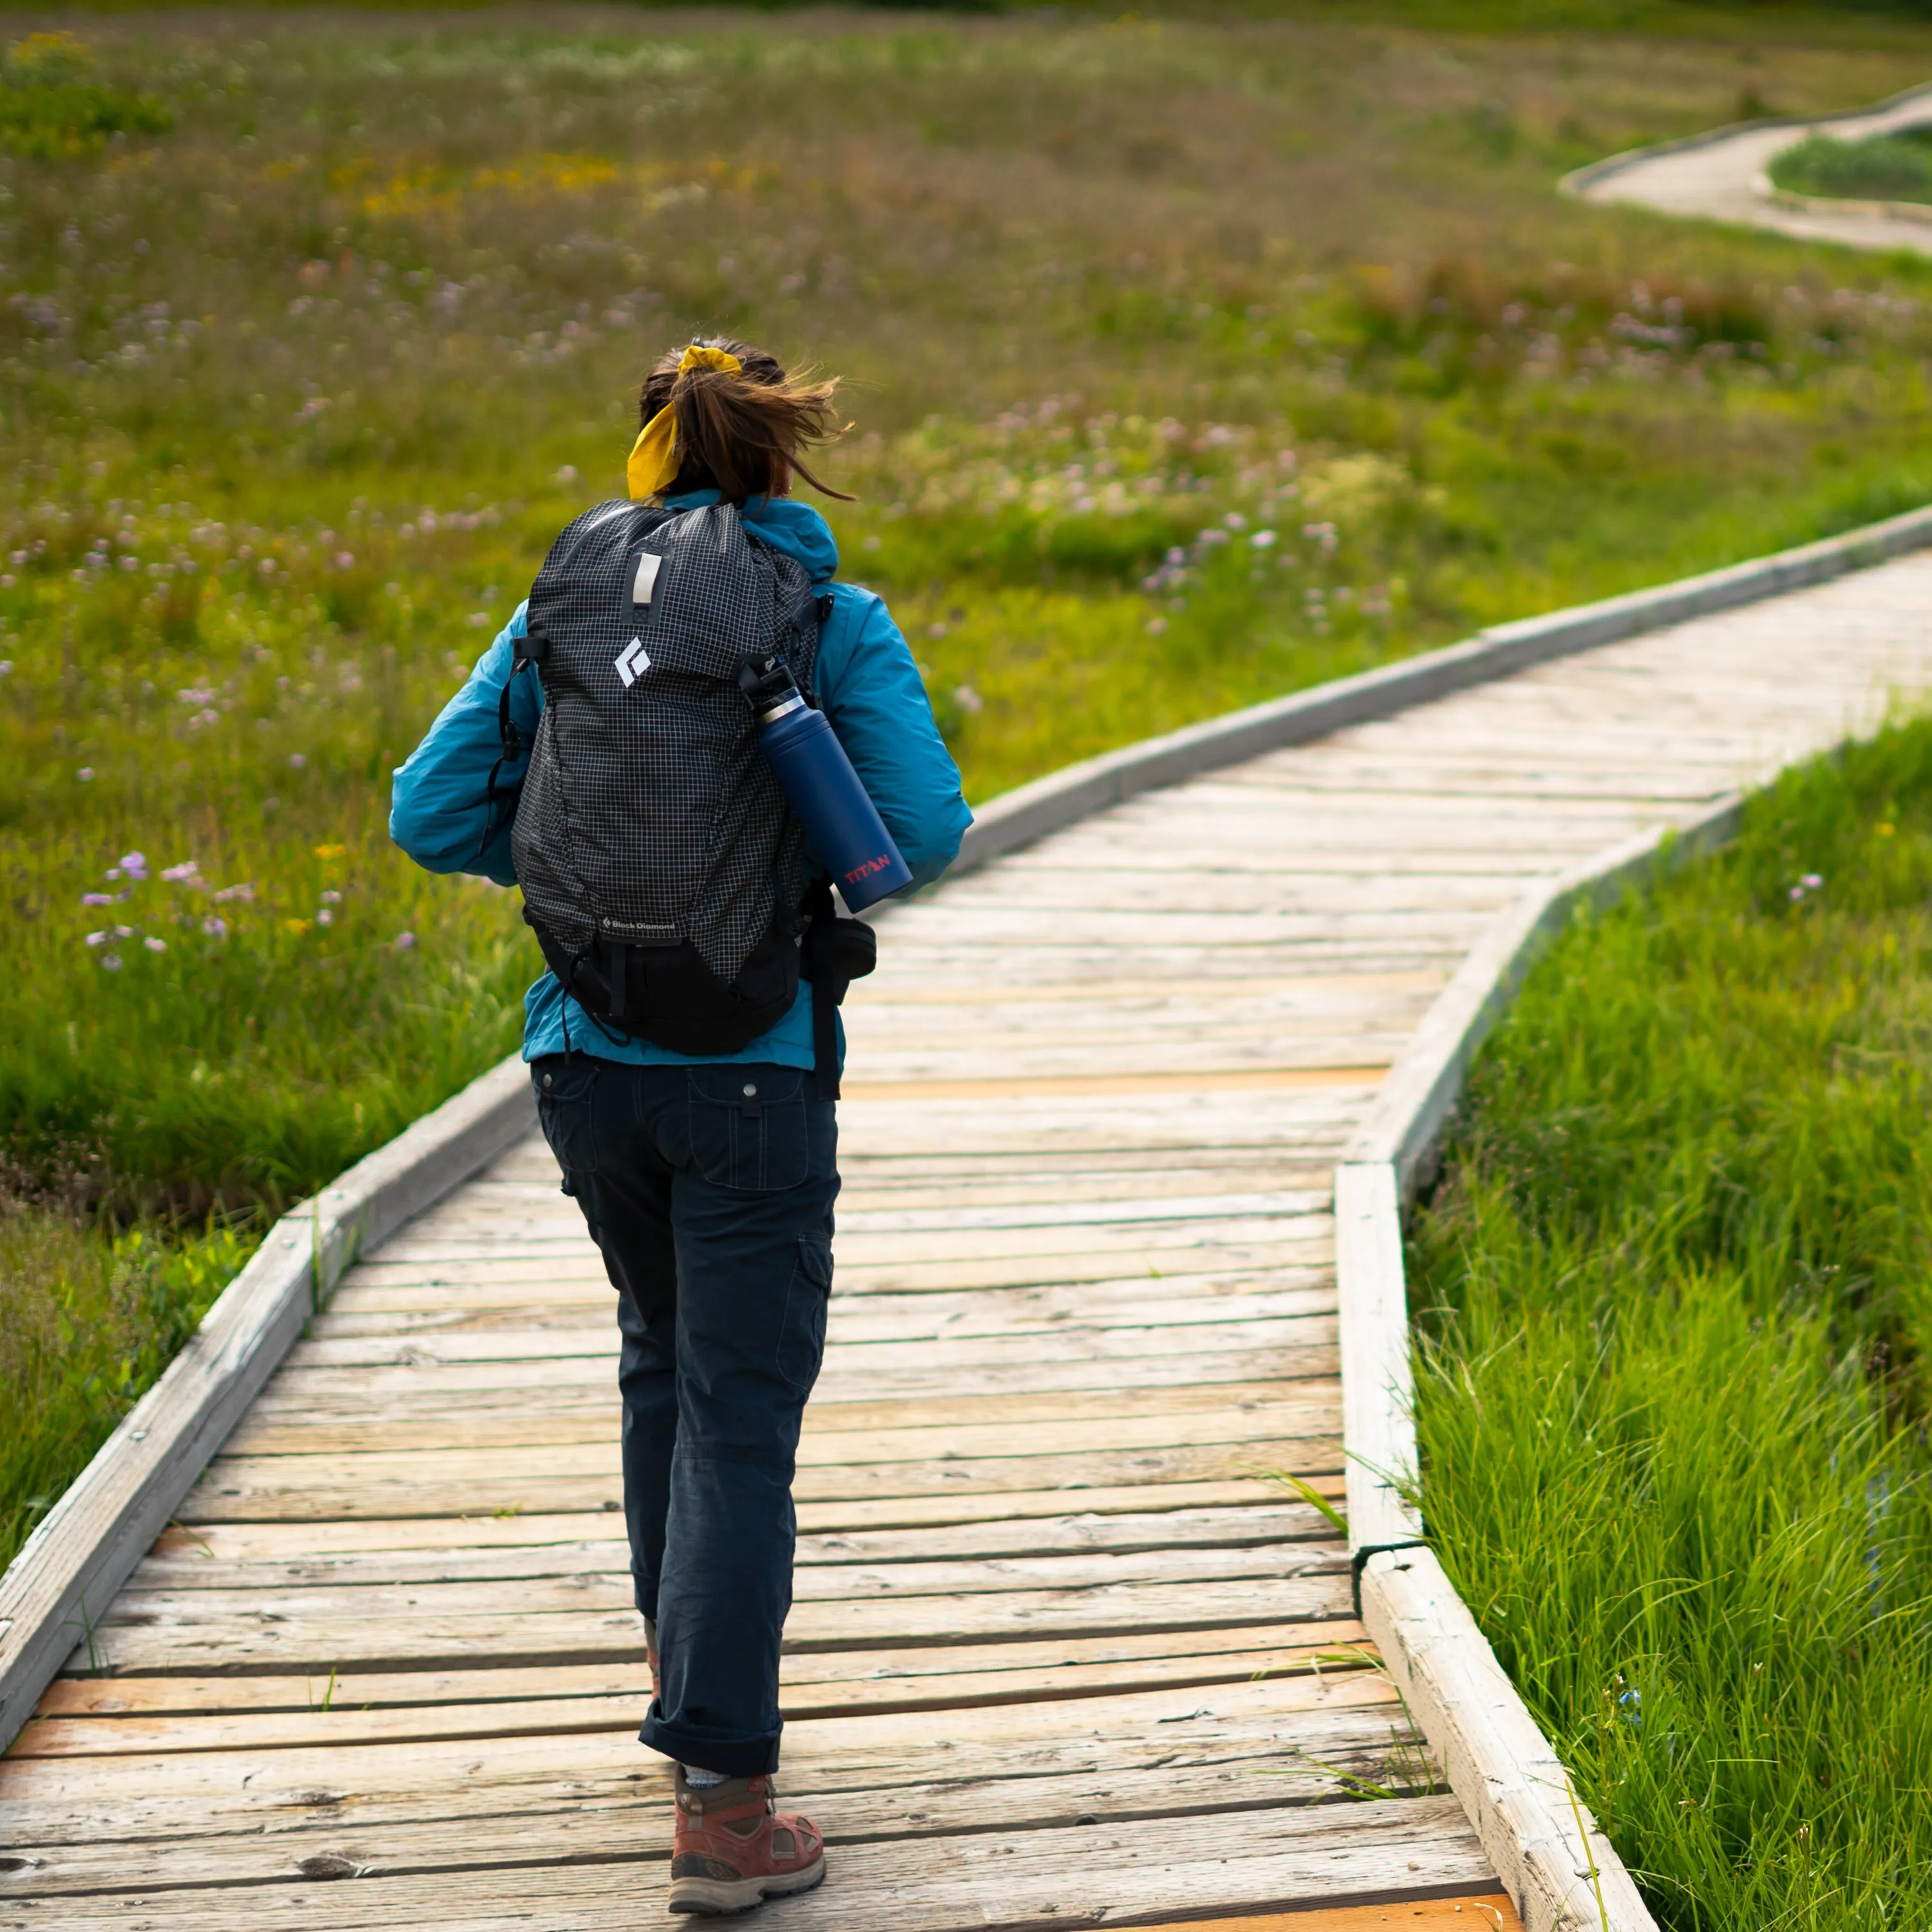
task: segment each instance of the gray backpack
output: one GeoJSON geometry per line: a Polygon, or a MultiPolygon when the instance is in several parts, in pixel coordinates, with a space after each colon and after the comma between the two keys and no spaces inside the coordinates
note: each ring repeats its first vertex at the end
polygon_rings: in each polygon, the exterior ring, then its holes
{"type": "MultiPolygon", "coordinates": [[[[738,511],[728,503],[677,513],[615,501],[580,515],[557,538],[535,582],[512,674],[535,664],[546,699],[515,812],[512,849],[528,920],[562,987],[600,1023],[685,1054],[734,1053],[777,1022],[796,997],[801,947],[818,907],[800,904],[804,836],[758,746],[758,722],[740,686],[746,661],[781,656],[808,697],[824,610],[796,562],[747,537],[738,511]]],[[[500,714],[506,758],[520,755],[506,681],[500,714]]]]}

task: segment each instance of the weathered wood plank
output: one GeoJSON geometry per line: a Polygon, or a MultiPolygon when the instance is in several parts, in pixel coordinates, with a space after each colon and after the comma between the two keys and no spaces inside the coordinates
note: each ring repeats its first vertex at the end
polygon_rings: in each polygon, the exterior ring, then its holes
{"type": "MultiPolygon", "coordinates": [[[[878,1712],[934,1712],[1250,1682],[1262,1677],[1336,1672],[1368,1653],[1357,1627],[1345,1622],[1330,1628],[1315,1625],[1195,1633],[1106,1640],[1072,1640],[1058,1648],[1091,1652],[1042,1664],[1022,1663],[1006,1653],[1053,1648],[1038,1644],[934,1646],[908,1651],[865,1651],[842,1676],[822,1667],[850,1654],[822,1652],[785,1660],[780,1704],[787,1722],[878,1712]],[[1156,1646],[1180,1655],[1121,1654],[1156,1646]]],[[[376,1706],[366,1699],[369,1683],[419,1683],[421,1678],[332,1675],[328,1679],[198,1679],[205,1695],[216,1684],[298,1684],[307,1701],[275,1710],[238,1709],[233,1700],[204,1712],[36,1716],[14,1744],[20,1759],[358,1745],[637,1730],[651,1694],[640,1666],[632,1666],[627,1682],[610,1690],[556,1695],[545,1681],[562,1672],[477,1671],[441,1675],[463,1679],[472,1694],[376,1706]],[[506,1697],[491,1678],[524,1679],[530,1695],[506,1697]]],[[[167,1686],[174,1679],[115,1679],[121,1685],[167,1686]]],[[[574,1675],[615,1676],[575,1666],[574,1675]]]]}
{"type": "MultiPolygon", "coordinates": [[[[484,1874],[495,1864],[553,1858],[636,1858],[656,1849],[669,1771],[646,1755],[646,1771],[632,1778],[586,1777],[578,1766],[554,1781],[496,1782],[480,1793],[464,1782],[419,1798],[344,1806],[290,1806],[242,1829],[223,1829],[201,1815],[168,1836],[21,1844],[22,1870],[0,1874],[0,1898],[123,1892],[133,1886],[292,1884],[303,1878],[304,1862],[323,1861],[334,1871],[484,1874]]],[[[1106,1765],[1028,1774],[1028,1815],[1045,1826],[1233,1811],[1330,1802],[1342,1794],[1335,1780],[1265,1774],[1260,1757],[1235,1757],[1199,1766],[1168,1763],[1154,1769],[1106,1765]]],[[[993,1783],[969,1778],[822,1794],[785,1778],[786,1800],[828,1824],[836,1818],[842,1844],[895,1834],[909,1846],[935,1834],[1009,1828],[1011,1795],[993,1783]]],[[[1385,1773],[1389,1737],[1347,1713],[1304,1720],[1297,1735],[1309,1756],[1360,1776],[1385,1773]]],[[[144,1807],[141,1823],[152,1827],[160,1816],[144,1807]]],[[[636,1766],[640,1756],[632,1747],[622,1760],[636,1766]]]]}
{"type": "MultiPolygon", "coordinates": [[[[352,1815],[359,1822],[495,1814],[539,1795],[547,1804],[634,1800],[638,1783],[665,1788],[666,1766],[630,1736],[598,1732],[506,1737],[486,1754],[462,1739],[415,1744],[138,1755],[103,1760],[0,1760],[0,1843],[36,1845],[286,1828],[306,1812],[338,1814],[353,1792],[352,1815]]],[[[1273,1761],[1285,1769],[1301,1754],[1318,1758],[1321,1737],[1387,1754],[1409,1737],[1393,1687],[1378,1672],[1276,1677],[1263,1682],[980,1708],[958,1712],[940,1736],[924,1713],[860,1715],[800,1722],[784,1734],[784,1783],[788,1791],[890,1795],[892,1784],[962,1784],[997,1778],[1273,1761]]],[[[1267,1790],[1266,1803],[1302,1790],[1336,1789],[1314,1773],[1267,1790]]],[[[919,1823],[902,1802],[899,1822],[919,1823]]]]}
{"type": "MultiPolygon", "coordinates": [[[[991,1924],[1096,1923],[1134,1912],[1168,1912],[1281,1902],[1312,1895],[1389,1898],[1486,1886],[1489,1868],[1451,1801],[1423,1797],[1370,1805],[1295,1807],[1228,1814],[1204,1845],[1198,1826],[1184,1820],[957,1834],[928,1840],[913,1871],[896,1844],[834,1844],[836,1877],[819,1891],[786,1902],[785,1923],[804,1932],[850,1927],[885,1913],[905,1932],[964,1932],[991,1924]]],[[[649,1876],[631,1858],[500,1869],[492,1874],[487,1904],[452,1906],[446,1881],[369,1874],[346,1886],[292,1885],[277,1902],[284,1912],[323,1914],[332,1928],[436,1926],[454,1932],[494,1932],[529,1926],[531,1915],[566,1914],[572,1927],[631,1932],[661,1892],[662,1864],[649,1876]]],[[[64,1908],[62,1922],[74,1932],[183,1925],[204,1932],[259,1927],[264,1901],[244,1891],[149,1892],[130,1920],[127,1903],[111,1898],[64,1908]]]]}
{"type": "MultiPolygon", "coordinates": [[[[316,1555],[308,1526],[264,1526],[274,1537],[272,1554],[256,1547],[244,1554],[236,1550],[249,1532],[222,1525],[166,1530],[126,1586],[138,1592],[353,1586],[616,1574],[628,1566],[622,1528],[605,1513],[570,1519],[580,1530],[574,1538],[506,1544],[457,1544],[316,1555]]],[[[958,1525],[801,1534],[796,1546],[798,1567],[953,1563],[1082,1553],[1247,1547],[1334,1538],[1333,1524],[1312,1506],[1286,1498],[1237,1507],[1182,1508],[1156,1512],[1065,1514],[958,1525]]]]}
{"type": "MultiPolygon", "coordinates": [[[[1019,1522],[1032,1517],[1061,1518],[1075,1503],[1083,1516],[1152,1514],[1195,1508],[1271,1505],[1281,1501],[1282,1485],[1268,1478],[1258,1477],[1216,1481],[1161,1481],[1068,1489],[952,1490],[940,1495],[800,1502],[796,1513],[802,1534],[1019,1522]]],[[[574,1512],[424,1514],[404,1517],[251,1519],[172,1526],[163,1541],[205,1540],[238,1557],[267,1560],[298,1546],[318,1560],[333,1553],[454,1547],[508,1547],[550,1540],[574,1543],[608,1532],[611,1509],[580,1510],[574,1512]]],[[[1316,1472],[1304,1477],[1312,1489],[1337,1503],[1345,1492],[1341,1474],[1316,1472]]]]}
{"type": "MultiPolygon", "coordinates": [[[[325,1679],[331,1670],[395,1670],[606,1662],[637,1657],[642,1646],[641,1622],[620,1594],[610,1593],[575,1610],[478,1614],[432,1622],[422,1616],[263,1622],[246,1613],[114,1627],[97,1634],[93,1653],[78,1649],[68,1662],[72,1672],[100,1666],[134,1672],[310,1674],[325,1679]]],[[[1179,1630],[1234,1627],[1268,1619],[1348,1619],[1354,1616],[1345,1564],[1338,1574],[1304,1579],[1102,1584],[1074,1590],[1015,1591],[946,1597],[800,1602],[788,1623],[786,1642],[796,1646],[854,1648],[1048,1636],[1104,1636],[1150,1628],[1179,1630]]]]}
{"type": "MultiPolygon", "coordinates": [[[[1312,1414],[1327,1420],[1335,1406],[1332,1382],[1321,1378],[1144,1388],[1124,1378],[1072,1391],[814,1402],[799,1451],[805,1461],[920,1460],[939,1452],[969,1457],[999,1446],[1019,1454],[1037,1445],[1045,1454],[1073,1446],[1118,1447],[1098,1425],[1126,1418],[1213,1417],[1208,1440],[1238,1413],[1264,1419],[1270,1434],[1289,1414],[1298,1424],[1312,1414]],[[845,1439],[882,1438],[880,1453],[846,1454],[845,1439]],[[821,1438],[837,1438],[821,1455],[821,1438]]],[[[376,1455],[423,1448],[433,1451],[609,1445],[612,1417],[608,1402],[595,1396],[580,1404],[549,1401],[473,1420],[461,1414],[417,1420],[286,1415],[244,1420],[224,1447],[224,1456],[376,1455]]],[[[548,1458],[535,1457],[529,1466],[544,1468],[548,1458]]]]}

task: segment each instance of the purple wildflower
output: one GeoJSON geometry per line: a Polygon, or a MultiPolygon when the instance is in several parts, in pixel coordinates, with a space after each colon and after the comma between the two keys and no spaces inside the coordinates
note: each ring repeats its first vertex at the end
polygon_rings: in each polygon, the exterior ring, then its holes
{"type": "Polygon", "coordinates": [[[215,938],[225,938],[229,930],[226,921],[218,915],[211,914],[205,918],[202,923],[202,930],[206,935],[215,938]]]}

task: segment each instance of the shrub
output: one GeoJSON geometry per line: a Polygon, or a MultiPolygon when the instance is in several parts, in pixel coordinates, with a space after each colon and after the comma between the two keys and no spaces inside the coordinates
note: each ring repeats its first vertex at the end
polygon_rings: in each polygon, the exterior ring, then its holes
{"type": "Polygon", "coordinates": [[[34,34],[9,48],[0,62],[0,142],[16,154],[40,158],[59,158],[96,154],[114,134],[164,133],[172,124],[172,118],[154,97],[104,86],[94,78],[94,56],[86,44],[67,32],[34,34]]]}
{"type": "Polygon", "coordinates": [[[1768,172],[1777,188],[1805,196],[1932,203],[1932,130],[1913,130],[1848,142],[1816,133],[1774,158],[1768,172]]]}

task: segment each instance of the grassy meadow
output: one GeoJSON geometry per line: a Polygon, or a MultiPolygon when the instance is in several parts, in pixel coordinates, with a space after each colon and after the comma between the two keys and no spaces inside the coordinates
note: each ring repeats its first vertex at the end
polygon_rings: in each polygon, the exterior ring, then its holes
{"type": "Polygon", "coordinates": [[[1753,113],[1874,99],[1932,70],[1932,28],[1894,18],[1580,1],[1567,13],[1420,3],[1380,12],[1130,16],[536,8],[8,14],[0,84],[0,1556],[8,1553],[244,1252],[251,1230],[512,1046],[536,956],[508,894],[416,874],[386,842],[388,776],[522,594],[551,536],[580,506],[619,489],[638,376],[654,354],[697,328],[734,330],[843,374],[853,429],[830,468],[861,500],[830,509],[852,574],[891,596],[976,800],[1096,750],[1517,616],[1820,536],[1932,498],[1932,262],[1841,255],[1563,200],[1556,176],[1604,153],[1753,113]]]}
{"type": "Polygon", "coordinates": [[[1736,847],[1570,932],[1540,964],[1478,1062],[1442,1180],[1412,1231],[1412,1294],[1424,1328],[1418,1417],[1430,1534],[1480,1624],[1670,1928],[1882,1928],[1932,1923],[1932,1304],[1926,1231],[1932,1223],[1932,723],[1918,722],[1794,774],[1751,803],[1736,847]]]}

